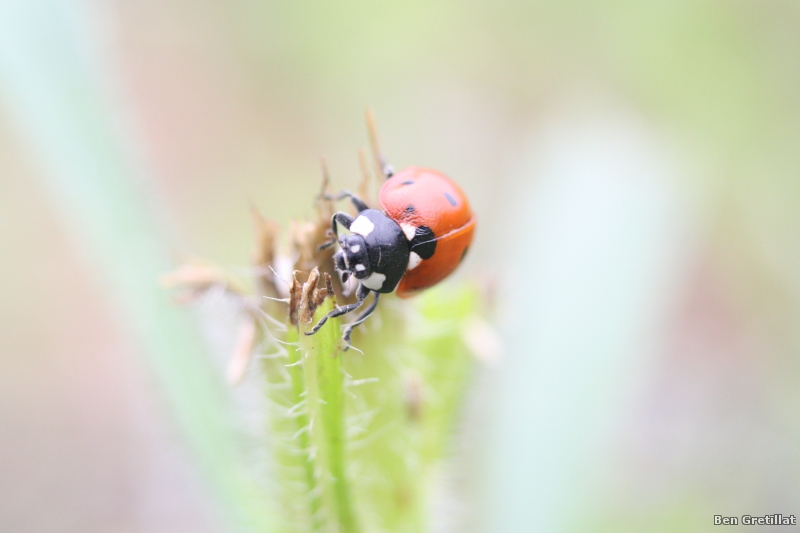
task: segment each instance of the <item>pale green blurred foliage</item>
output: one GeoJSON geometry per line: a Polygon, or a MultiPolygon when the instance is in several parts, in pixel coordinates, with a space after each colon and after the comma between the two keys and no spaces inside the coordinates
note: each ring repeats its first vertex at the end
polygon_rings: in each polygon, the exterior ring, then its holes
{"type": "MultiPolygon", "coordinates": [[[[50,2],[0,4],[0,223],[2,287],[3,404],[0,423],[12,428],[0,449],[9,473],[2,476],[2,514],[18,530],[43,530],[58,522],[80,530],[183,531],[220,527],[200,512],[207,495],[179,496],[195,477],[144,476],[129,463],[171,472],[162,444],[141,455],[129,442],[168,441],[167,422],[145,440],[143,425],[111,421],[136,419],[129,406],[152,393],[128,366],[103,362],[108,352],[139,353],[124,306],[177,248],[232,265],[246,265],[251,238],[247,202],[282,222],[311,210],[310,192],[318,189],[317,155],[328,157],[336,187],[353,187],[359,174],[354,149],[365,144],[361,118],[365,104],[376,108],[385,152],[397,168],[412,164],[441,168],[463,185],[480,219],[476,243],[458,278],[486,272],[496,280],[505,358],[474,390],[454,468],[453,504],[443,521],[459,531],[711,531],[712,514],[800,513],[799,357],[800,229],[800,8],[796,2],[345,2],[50,2]],[[137,211],[159,237],[148,269],[124,261],[128,240],[123,205],[97,206],[91,195],[99,189],[162,203],[152,210],[165,224],[137,211]],[[136,284],[120,286],[111,265],[127,265],[136,284]],[[122,225],[100,223],[99,214],[122,217],[122,225]],[[53,501],[51,513],[40,512],[43,492],[53,501]],[[110,383],[133,381],[127,397],[110,383]],[[55,431],[65,419],[78,429],[55,431]],[[44,308],[63,318],[42,320],[44,308]],[[103,253],[97,239],[118,249],[103,253]]],[[[151,401],[145,419],[157,419],[165,407],[151,401]]]]}

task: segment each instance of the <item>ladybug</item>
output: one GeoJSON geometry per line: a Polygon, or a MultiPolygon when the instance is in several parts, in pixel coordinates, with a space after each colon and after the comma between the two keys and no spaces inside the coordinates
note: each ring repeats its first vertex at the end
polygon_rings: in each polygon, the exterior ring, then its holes
{"type": "Polygon", "coordinates": [[[384,164],[383,169],[387,179],[379,193],[380,210],[372,209],[351,193],[344,191],[335,199],[349,198],[359,213],[354,217],[339,211],[332,218],[332,239],[320,248],[330,247],[338,241],[340,248],[333,256],[335,267],[345,283],[351,276],[358,280],[355,303],[339,307],[320,320],[306,335],[314,335],[329,318],[347,314],[361,307],[370,293],[374,293],[374,300],[356,319],[345,327],[343,338],[347,350],[352,329],[372,314],[377,306],[380,294],[395,292],[402,298],[407,298],[441,281],[455,270],[467,254],[476,227],[476,218],[463,191],[450,178],[435,170],[413,167],[394,173],[389,165],[384,164]],[[340,226],[349,229],[349,235],[339,234],[340,226]]]}

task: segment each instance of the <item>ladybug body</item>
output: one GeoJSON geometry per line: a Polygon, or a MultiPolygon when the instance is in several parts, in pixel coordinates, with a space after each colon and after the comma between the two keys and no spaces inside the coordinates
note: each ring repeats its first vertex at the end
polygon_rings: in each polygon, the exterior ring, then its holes
{"type": "Polygon", "coordinates": [[[433,170],[411,167],[394,175],[382,185],[379,197],[380,205],[387,216],[397,222],[403,230],[410,243],[409,261],[405,275],[397,288],[398,297],[408,297],[441,281],[454,271],[467,253],[475,228],[475,218],[465,194],[454,182],[441,173],[433,170]]]}
{"type": "Polygon", "coordinates": [[[359,213],[355,218],[341,211],[334,215],[332,221],[333,239],[322,247],[329,247],[338,241],[340,248],[333,256],[335,267],[341,273],[343,282],[352,276],[358,280],[357,302],[334,309],[306,334],[315,334],[328,318],[346,314],[360,307],[371,292],[375,300],[352,322],[345,327],[344,338],[347,349],[352,329],[366,319],[376,308],[380,294],[395,292],[401,297],[408,297],[443,280],[457,268],[468,251],[475,230],[476,220],[465,194],[452,180],[436,170],[411,167],[394,174],[387,165],[385,169],[387,180],[380,190],[379,201],[382,210],[371,209],[362,201],[345,190],[338,198],[349,197],[359,213]],[[349,230],[349,235],[339,235],[340,224],[349,230]]]}
{"type": "Polygon", "coordinates": [[[341,245],[341,250],[334,254],[334,263],[339,271],[353,276],[369,289],[381,293],[389,293],[393,291],[405,274],[409,259],[409,244],[400,225],[380,211],[373,209],[367,209],[360,212],[350,224],[351,235],[345,238],[341,245]]]}

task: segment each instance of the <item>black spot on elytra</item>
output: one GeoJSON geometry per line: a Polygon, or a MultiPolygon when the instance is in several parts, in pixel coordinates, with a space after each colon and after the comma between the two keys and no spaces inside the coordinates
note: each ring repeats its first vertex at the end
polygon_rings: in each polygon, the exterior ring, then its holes
{"type": "Polygon", "coordinates": [[[416,230],[414,237],[410,242],[410,251],[417,253],[422,259],[428,259],[433,256],[436,248],[436,239],[432,230],[426,226],[418,226],[416,230]]]}
{"type": "Polygon", "coordinates": [[[446,191],[445,196],[450,204],[455,207],[457,204],[456,200],[448,193],[446,191]]]}
{"type": "Polygon", "coordinates": [[[415,183],[413,180],[406,180],[402,182],[401,181],[401,185],[411,185],[415,183]]]}
{"type": "Polygon", "coordinates": [[[415,207],[412,205],[410,205],[406,207],[404,211],[408,214],[416,212],[415,211],[415,207]]]}
{"type": "Polygon", "coordinates": [[[459,261],[459,263],[463,261],[469,249],[469,246],[467,246],[463,251],[459,261]]]}

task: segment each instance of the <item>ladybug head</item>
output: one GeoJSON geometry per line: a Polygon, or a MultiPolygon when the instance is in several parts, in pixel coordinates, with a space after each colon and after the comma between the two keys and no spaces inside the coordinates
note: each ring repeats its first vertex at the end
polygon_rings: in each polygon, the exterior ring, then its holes
{"type": "Polygon", "coordinates": [[[365,240],[361,235],[353,233],[347,236],[341,235],[340,240],[341,249],[334,254],[333,258],[336,269],[342,272],[343,281],[347,281],[350,275],[354,275],[358,279],[364,279],[370,276],[372,272],[367,247],[365,240]]]}

